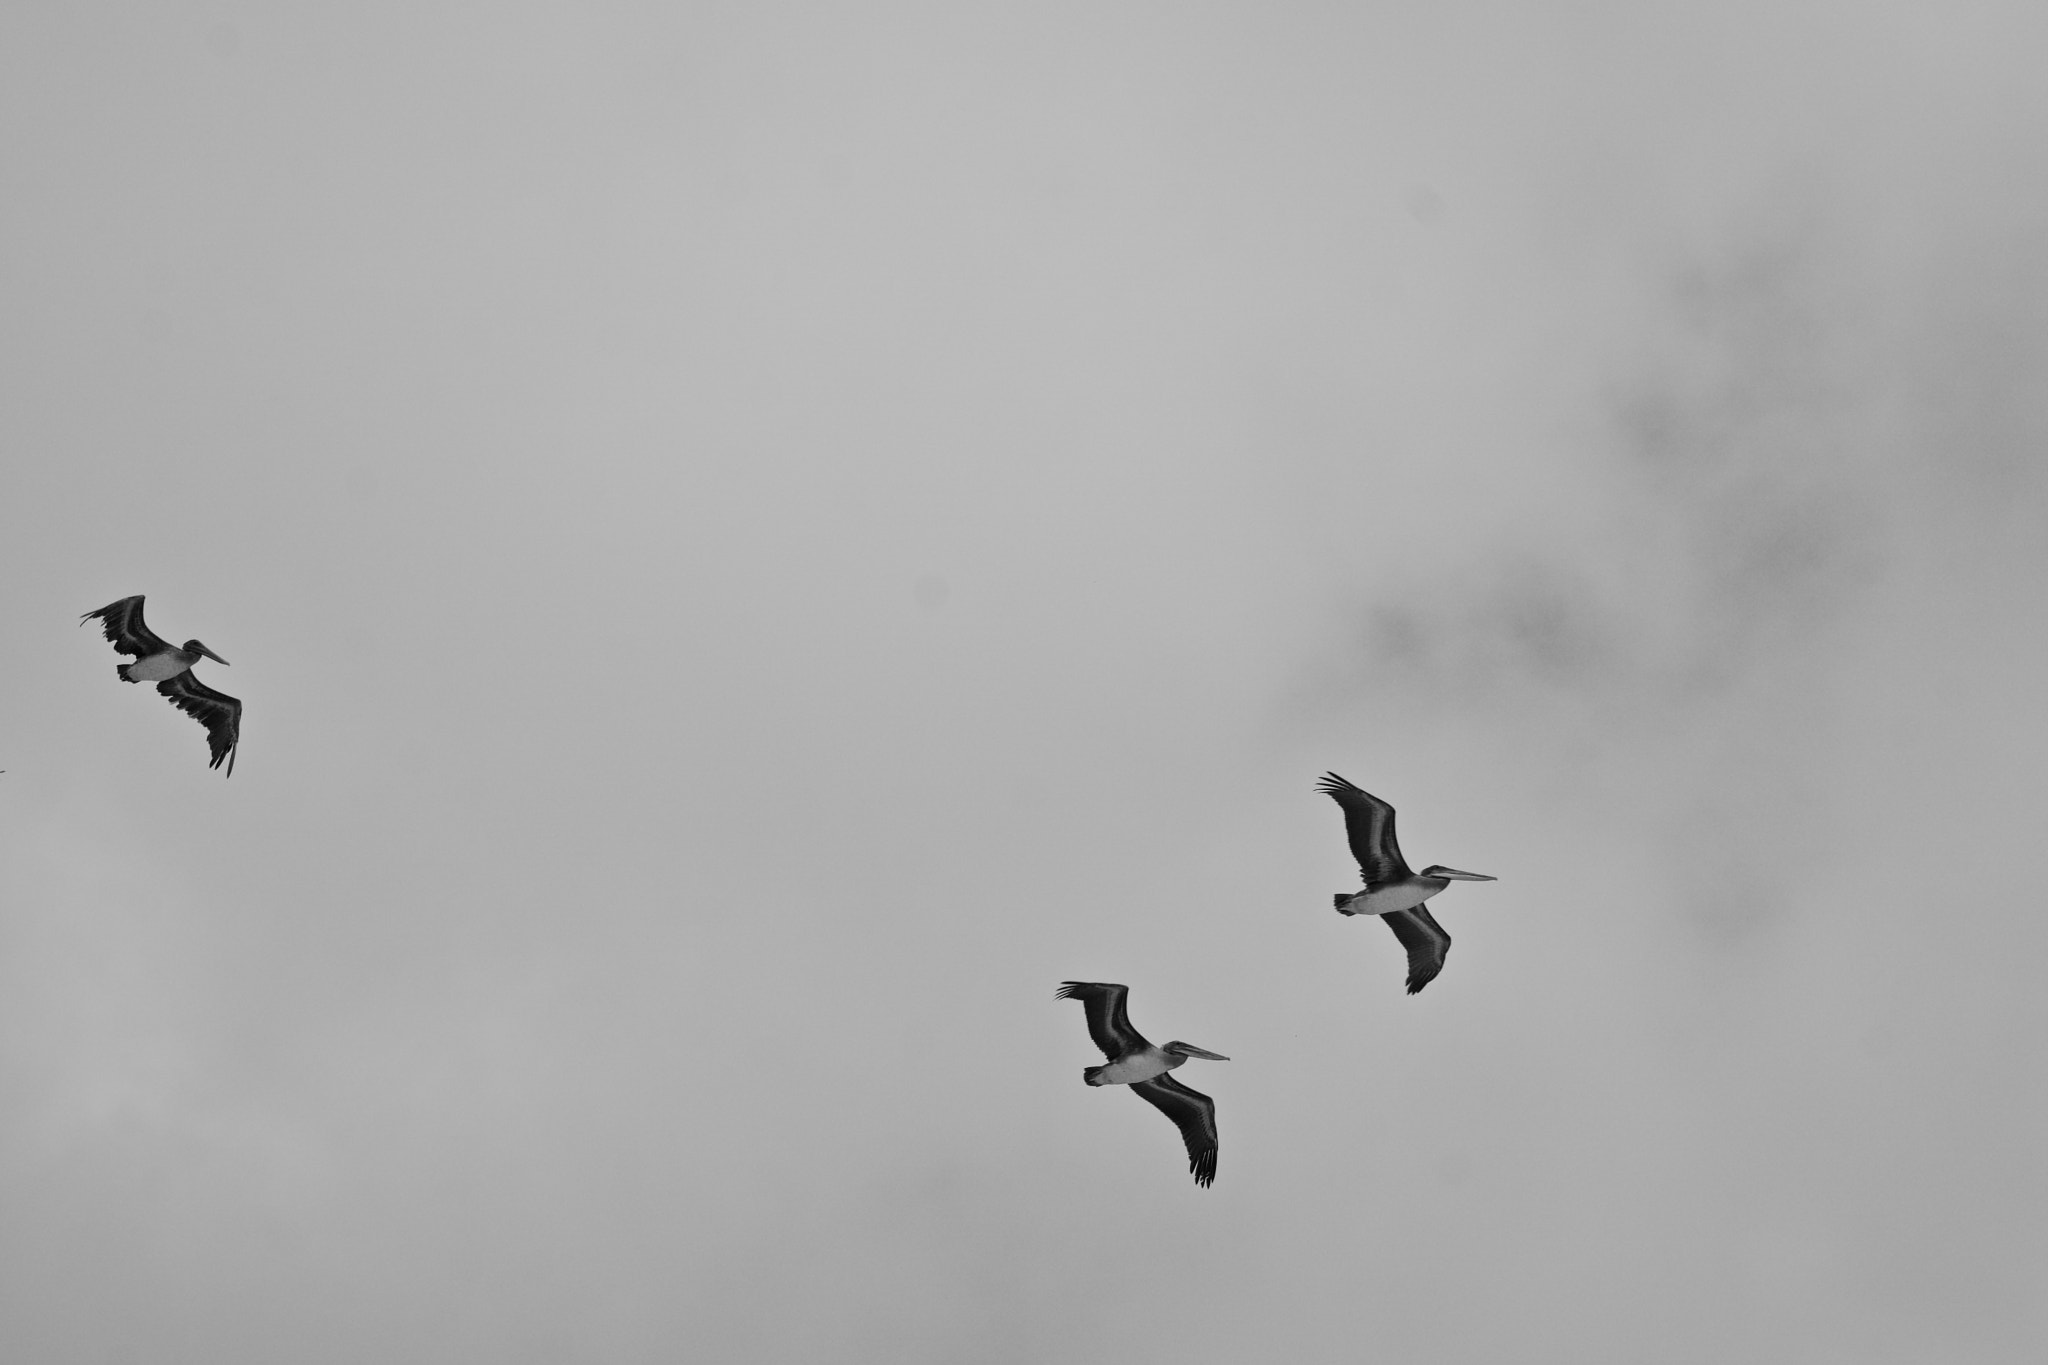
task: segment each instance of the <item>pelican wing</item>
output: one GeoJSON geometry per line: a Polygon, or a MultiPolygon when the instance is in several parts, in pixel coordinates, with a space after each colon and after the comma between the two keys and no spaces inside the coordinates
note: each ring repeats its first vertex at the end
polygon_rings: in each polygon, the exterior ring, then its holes
{"type": "Polygon", "coordinates": [[[144,595],[135,595],[118,601],[81,617],[81,622],[96,618],[102,620],[105,637],[120,652],[144,659],[170,649],[170,644],[154,634],[145,624],[143,614],[144,595]]]}
{"type": "Polygon", "coordinates": [[[1367,885],[1403,880],[1412,875],[1398,847],[1395,832],[1395,811],[1392,806],[1331,772],[1319,781],[1317,789],[1332,796],[1343,809],[1349,843],[1367,885]]]}
{"type": "Polygon", "coordinates": [[[227,776],[231,777],[238,743],[242,703],[237,699],[205,686],[189,671],[157,684],[157,690],[177,708],[198,720],[207,731],[212,759],[208,767],[219,767],[225,760],[227,764],[227,776]]]}
{"type": "Polygon", "coordinates": [[[1208,1187],[1214,1179],[1219,1142],[1212,1098],[1176,1082],[1169,1073],[1132,1085],[1128,1088],[1165,1114],[1180,1130],[1188,1153],[1191,1171],[1198,1186],[1208,1187]]]}
{"type": "Polygon", "coordinates": [[[1132,1027],[1126,1013],[1127,986],[1122,984],[1077,982],[1069,981],[1055,994],[1057,998],[1083,1001],[1089,1035],[1110,1061],[1150,1046],[1147,1040],[1132,1027]]]}
{"type": "Polygon", "coordinates": [[[1444,965],[1452,939],[1423,906],[1380,915],[1407,951],[1409,964],[1407,993],[1417,993],[1440,973],[1444,965]]]}

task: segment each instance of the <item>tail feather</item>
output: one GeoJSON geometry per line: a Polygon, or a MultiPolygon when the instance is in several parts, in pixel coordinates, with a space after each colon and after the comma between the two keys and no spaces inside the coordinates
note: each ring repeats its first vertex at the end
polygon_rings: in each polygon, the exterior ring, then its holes
{"type": "Polygon", "coordinates": [[[1106,1070],[1106,1066],[1091,1066],[1084,1068],[1084,1082],[1091,1086],[1099,1086],[1105,1083],[1098,1078],[1106,1070]]]}
{"type": "Polygon", "coordinates": [[[117,664],[117,674],[122,681],[133,683],[137,680],[130,676],[129,671],[131,665],[127,664],[117,664]]]}
{"type": "Polygon", "coordinates": [[[1333,898],[1335,908],[1341,913],[1347,913],[1345,907],[1355,898],[1353,893],[1336,893],[1333,898]]]}

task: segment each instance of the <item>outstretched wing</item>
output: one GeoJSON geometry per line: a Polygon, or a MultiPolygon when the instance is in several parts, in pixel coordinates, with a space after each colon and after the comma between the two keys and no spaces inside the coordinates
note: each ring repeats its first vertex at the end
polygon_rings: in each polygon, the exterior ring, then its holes
{"type": "Polygon", "coordinates": [[[1406,989],[1409,994],[1417,993],[1440,973],[1444,965],[1451,939],[1424,906],[1419,905],[1411,909],[1388,913],[1381,916],[1407,951],[1409,967],[1406,989]]]}
{"type": "Polygon", "coordinates": [[[205,686],[189,670],[157,684],[157,690],[182,711],[198,720],[207,731],[212,758],[209,767],[219,767],[225,760],[227,764],[227,776],[231,777],[238,740],[242,703],[237,699],[205,686]]]}
{"type": "Polygon", "coordinates": [[[1083,1001],[1089,1035],[1111,1062],[1129,1053],[1150,1047],[1148,1041],[1132,1027],[1126,1014],[1126,1000],[1129,988],[1123,984],[1077,982],[1069,981],[1055,994],[1057,998],[1083,1001]]]}
{"type": "Polygon", "coordinates": [[[1349,843],[1367,885],[1402,880],[1412,875],[1398,847],[1395,834],[1395,811],[1392,806],[1331,772],[1318,782],[1318,789],[1332,796],[1343,809],[1349,843]]]}
{"type": "Polygon", "coordinates": [[[81,622],[96,618],[102,620],[105,637],[120,652],[142,659],[167,650],[172,647],[151,631],[144,622],[143,611],[144,595],[135,595],[118,601],[81,617],[81,622]]]}
{"type": "Polygon", "coordinates": [[[1182,1134],[1190,1162],[1190,1169],[1198,1186],[1208,1187],[1214,1179],[1219,1142],[1212,1099],[1175,1081],[1169,1073],[1149,1080],[1132,1084],[1128,1087],[1171,1119],[1182,1134]]]}

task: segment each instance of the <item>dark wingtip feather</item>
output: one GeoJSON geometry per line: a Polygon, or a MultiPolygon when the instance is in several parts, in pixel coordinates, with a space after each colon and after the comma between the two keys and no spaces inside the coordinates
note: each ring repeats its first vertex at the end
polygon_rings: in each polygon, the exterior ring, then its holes
{"type": "Polygon", "coordinates": [[[97,610],[87,612],[81,616],[80,623],[81,627],[85,621],[97,618],[105,620],[110,613],[132,598],[123,598],[97,610]]]}
{"type": "Polygon", "coordinates": [[[1191,1169],[1198,1187],[1207,1188],[1212,1184],[1215,1177],[1216,1153],[1208,1152],[1191,1162],[1191,1169]]]}
{"type": "MultiPolygon", "coordinates": [[[[97,619],[101,622],[104,638],[110,643],[114,644],[120,652],[137,653],[135,648],[122,646],[121,627],[116,623],[115,614],[135,603],[138,615],[144,596],[139,594],[120,599],[98,610],[86,613],[79,618],[81,627],[86,621],[97,619]]],[[[145,625],[141,630],[145,635],[149,634],[145,625]]]]}

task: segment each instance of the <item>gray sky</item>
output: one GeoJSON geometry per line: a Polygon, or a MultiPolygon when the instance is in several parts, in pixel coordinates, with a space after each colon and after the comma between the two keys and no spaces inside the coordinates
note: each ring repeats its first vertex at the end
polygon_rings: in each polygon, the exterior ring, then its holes
{"type": "Polygon", "coordinates": [[[2048,1352],[2048,1101],[2042,1097],[2048,387],[2048,20],[2035,4],[1046,5],[186,4],[9,7],[0,18],[0,602],[15,649],[0,692],[0,1304],[14,1352],[41,1365],[568,1361],[2019,1362],[2048,1352]],[[1317,774],[1332,768],[1398,804],[1409,856],[1497,874],[1438,903],[1458,946],[1438,983],[1408,1000],[1393,936],[1328,908],[1356,876],[1317,774]],[[1133,1098],[1080,1085],[1093,1054],[1062,978],[1128,981],[1137,1026],[1231,1055],[1184,1073],[1219,1104],[1217,1185],[1195,1190],[1171,1127],[1133,1098]],[[112,676],[116,657],[76,616],[139,591],[160,634],[201,637],[235,663],[200,674],[248,706],[236,777],[207,772],[199,727],[112,676]]]}

